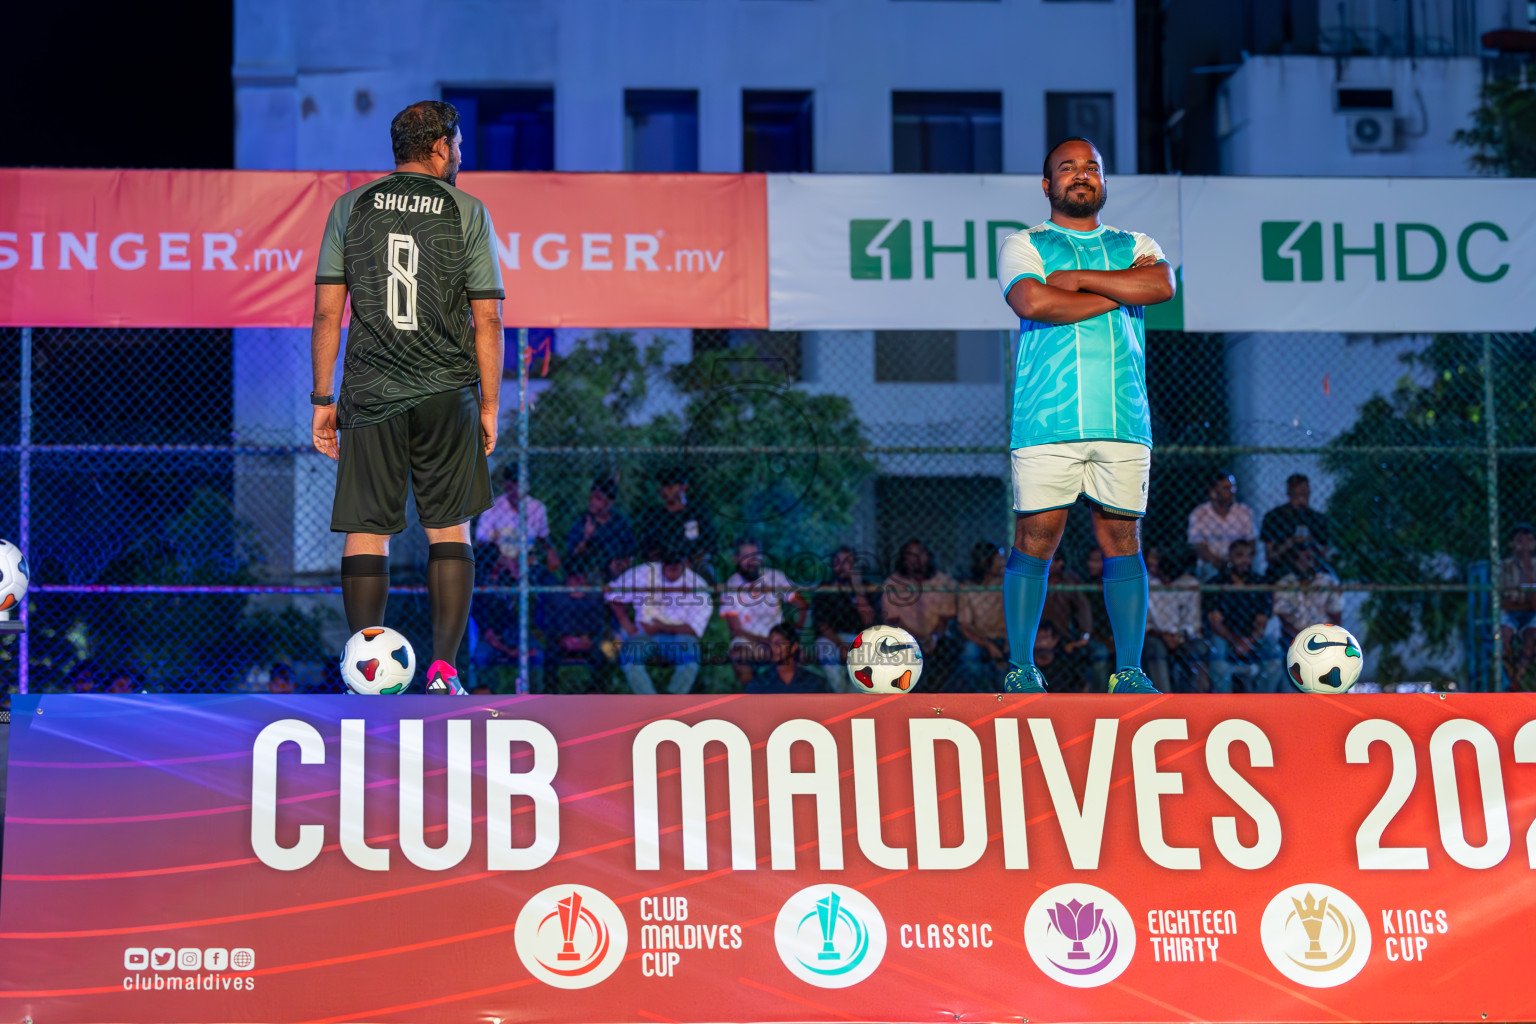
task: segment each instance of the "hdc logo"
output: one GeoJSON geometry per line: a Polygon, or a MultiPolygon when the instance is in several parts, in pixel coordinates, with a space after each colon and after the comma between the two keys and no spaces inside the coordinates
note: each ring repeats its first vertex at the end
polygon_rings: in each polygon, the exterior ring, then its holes
{"type": "MultiPolygon", "coordinates": [[[[1262,277],[1267,282],[1323,282],[1331,253],[1332,281],[1345,281],[1347,267],[1358,276],[1373,271],[1375,281],[1387,281],[1389,262],[1394,265],[1397,282],[1433,281],[1447,269],[1450,250],[1447,234],[1429,223],[1394,223],[1390,247],[1385,223],[1353,225],[1331,223],[1331,245],[1326,245],[1323,221],[1265,221],[1261,225],[1262,277]],[[1369,264],[1359,262],[1369,257],[1369,264]]],[[[1497,251],[1491,247],[1510,241],[1504,229],[1491,221],[1470,223],[1455,237],[1456,264],[1465,277],[1477,283],[1493,283],[1503,278],[1510,270],[1509,264],[1497,262],[1497,251]],[[1492,238],[1477,238],[1484,233],[1492,238]]]]}
{"type": "MultiPolygon", "coordinates": [[[[908,219],[881,219],[850,219],[849,226],[850,277],[855,280],[911,280],[914,276],[915,255],[912,221],[908,219]]],[[[924,279],[935,279],[937,257],[948,256],[963,259],[966,279],[976,279],[978,265],[977,250],[978,236],[982,236],[987,254],[988,278],[996,278],[997,252],[1004,234],[1025,229],[1026,225],[1010,220],[986,220],[984,232],[978,232],[976,220],[967,220],[936,232],[934,220],[923,220],[921,245],[924,279]],[[940,233],[947,238],[943,244],[935,239],[940,233]]]]}

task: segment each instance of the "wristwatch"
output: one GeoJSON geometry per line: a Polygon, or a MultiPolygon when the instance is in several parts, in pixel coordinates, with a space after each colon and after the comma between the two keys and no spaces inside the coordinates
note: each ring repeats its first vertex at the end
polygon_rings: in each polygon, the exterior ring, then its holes
{"type": "Polygon", "coordinates": [[[310,399],[312,406],[325,406],[332,405],[335,400],[333,395],[319,395],[311,393],[310,399]]]}

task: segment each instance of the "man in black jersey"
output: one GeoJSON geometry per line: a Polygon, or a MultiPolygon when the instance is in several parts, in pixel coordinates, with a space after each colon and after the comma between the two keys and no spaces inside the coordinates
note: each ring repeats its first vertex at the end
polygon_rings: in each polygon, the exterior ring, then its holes
{"type": "Polygon", "coordinates": [[[428,693],[465,694],[453,663],[468,622],[475,567],[468,522],[492,504],[487,461],[496,444],[503,346],[499,304],[504,297],[491,220],[482,203],[452,186],[460,164],[459,114],[451,104],[424,100],[401,111],[390,124],[396,171],[338,198],[330,213],[320,251],[312,342],[314,389],[313,444],[339,463],[331,529],[346,534],[341,573],[344,608],[350,631],[383,624],[389,584],[389,537],[404,529],[407,494],[413,488],[420,520],[430,542],[427,578],[434,650],[425,685],[428,693]],[[342,314],[349,292],[353,309],[338,403],[332,393],[342,314]]]}

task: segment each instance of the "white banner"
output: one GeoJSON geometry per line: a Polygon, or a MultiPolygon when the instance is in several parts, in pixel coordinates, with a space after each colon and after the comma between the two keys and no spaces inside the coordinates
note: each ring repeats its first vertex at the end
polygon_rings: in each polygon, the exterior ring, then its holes
{"type": "MultiPolygon", "coordinates": [[[[768,180],[770,316],[771,329],[1009,329],[1018,325],[996,285],[996,254],[1004,236],[1049,216],[1039,178],[1031,176],[863,175],[771,175],[768,180]]],[[[1106,223],[1153,236],[1176,266],[1179,260],[1178,178],[1126,175],[1108,179],[1109,201],[1103,215],[1106,223]]],[[[1149,309],[1149,326],[1177,326],[1160,323],[1149,309]]]]}
{"type": "Polygon", "coordinates": [[[1329,331],[1352,332],[1531,331],[1536,324],[1536,182],[1524,180],[1448,179],[1184,178],[1181,197],[1184,243],[1185,327],[1192,331],[1329,331]]]}

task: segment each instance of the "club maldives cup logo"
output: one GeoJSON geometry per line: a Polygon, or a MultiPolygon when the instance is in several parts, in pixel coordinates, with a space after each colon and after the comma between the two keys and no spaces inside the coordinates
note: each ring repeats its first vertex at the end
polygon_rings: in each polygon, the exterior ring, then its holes
{"type": "Polygon", "coordinates": [[[1267,906],[1260,920],[1260,938],[1267,956],[1279,972],[1292,981],[1309,987],[1324,988],[1337,986],[1355,977],[1368,961],[1372,939],[1369,923],[1363,911],[1350,897],[1327,885],[1309,883],[1291,886],[1275,896],[1267,906]]]}
{"type": "Polygon", "coordinates": [[[1024,919],[1024,942],[1034,962],[1046,975],[1063,984],[1078,988],[1098,987],[1115,979],[1127,968],[1135,952],[1135,925],[1123,904],[1107,891],[1085,883],[1068,883],[1054,887],[1037,898],[1024,919]]]}
{"type": "Polygon", "coordinates": [[[612,975],[624,958],[627,947],[627,926],[621,911],[606,894],[584,885],[567,884],[550,887],[534,895],[519,913],[514,930],[514,941],[519,958],[534,977],[555,988],[580,989],[596,985],[612,975]]]}
{"type": "Polygon", "coordinates": [[[775,944],[783,963],[797,978],[817,987],[832,989],[852,986],[868,978],[878,967],[886,951],[887,935],[884,920],[872,901],[861,892],[843,885],[823,884],[802,889],[787,900],[778,915],[775,926],[775,944]]]}

